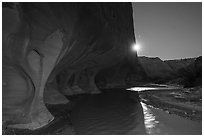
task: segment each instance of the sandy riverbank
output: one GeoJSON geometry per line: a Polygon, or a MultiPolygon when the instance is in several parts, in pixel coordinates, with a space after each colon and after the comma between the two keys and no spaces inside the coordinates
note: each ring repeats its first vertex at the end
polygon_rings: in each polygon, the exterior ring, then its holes
{"type": "Polygon", "coordinates": [[[188,119],[190,119],[194,121],[201,122],[202,120],[202,88],[200,87],[197,87],[193,88],[181,88],[156,90],[157,89],[152,90],[148,90],[140,92],[139,92],[142,103],[143,102],[146,104],[150,105],[163,110],[169,113],[178,115],[188,119]]]}

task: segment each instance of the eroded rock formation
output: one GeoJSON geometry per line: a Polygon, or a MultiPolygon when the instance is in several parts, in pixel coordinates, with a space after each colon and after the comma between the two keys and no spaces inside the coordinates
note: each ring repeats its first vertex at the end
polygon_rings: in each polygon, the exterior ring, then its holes
{"type": "Polygon", "coordinates": [[[101,70],[117,63],[126,57],[135,58],[135,53],[130,52],[130,46],[135,42],[132,13],[132,7],[130,3],[3,3],[3,91],[3,122],[6,122],[10,127],[36,129],[52,121],[53,117],[44,105],[45,102],[53,104],[68,102],[62,95],[71,95],[81,93],[92,93],[90,94],[100,93],[95,83],[95,75],[101,70]]]}
{"type": "Polygon", "coordinates": [[[174,71],[167,65],[169,64],[164,63],[161,59],[157,57],[153,58],[143,57],[139,57],[138,59],[145,71],[148,76],[149,77],[153,79],[157,78],[161,78],[170,77],[174,75],[174,71]]]}
{"type": "Polygon", "coordinates": [[[96,83],[99,88],[126,88],[137,85],[145,83],[148,81],[148,78],[142,66],[137,59],[131,60],[133,59],[124,58],[126,59],[124,59],[116,64],[116,65],[108,67],[109,68],[104,69],[97,74],[96,79],[96,83]]]}
{"type": "Polygon", "coordinates": [[[200,57],[193,58],[189,58],[177,60],[169,60],[165,61],[177,74],[178,75],[177,79],[171,81],[171,83],[174,83],[184,85],[184,87],[190,87],[201,86],[202,84],[202,56],[198,56],[200,57]]]}
{"type": "MultiPolygon", "coordinates": [[[[160,58],[156,57],[157,58],[146,57],[142,56],[144,57],[138,57],[137,68],[142,67],[142,69],[139,69],[144,71],[146,75],[146,82],[162,83],[177,84],[182,85],[186,87],[189,87],[200,86],[202,82],[202,57],[189,58],[183,59],[167,60],[163,61],[160,58]]],[[[136,75],[137,78],[141,77],[144,78],[139,81],[145,81],[145,75],[140,75],[142,74],[139,70],[135,71],[140,73],[136,75]]]]}

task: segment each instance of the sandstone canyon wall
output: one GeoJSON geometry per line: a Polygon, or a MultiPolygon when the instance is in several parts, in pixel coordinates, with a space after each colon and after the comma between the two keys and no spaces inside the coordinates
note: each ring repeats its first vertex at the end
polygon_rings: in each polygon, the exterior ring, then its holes
{"type": "Polygon", "coordinates": [[[169,67],[169,65],[164,62],[159,58],[158,57],[152,58],[142,56],[144,57],[138,57],[139,62],[144,70],[149,79],[153,80],[170,79],[174,77],[175,76],[175,72],[169,67]]]}
{"type": "Polygon", "coordinates": [[[201,86],[202,84],[202,56],[198,56],[200,57],[190,58],[183,59],[177,60],[166,60],[165,63],[167,63],[177,74],[177,79],[176,79],[170,82],[175,83],[180,84],[185,86],[183,87],[188,87],[201,86]]]}
{"type": "Polygon", "coordinates": [[[149,78],[137,58],[136,58],[133,60],[131,60],[127,58],[125,58],[116,64],[116,65],[108,67],[109,68],[104,69],[97,74],[96,79],[96,84],[97,84],[99,88],[126,88],[138,85],[145,83],[149,81],[149,78]]]}
{"type": "Polygon", "coordinates": [[[156,57],[155,58],[147,57],[141,56],[143,57],[138,57],[137,68],[140,66],[146,75],[146,79],[144,74],[138,73],[137,78],[141,76],[142,77],[143,77],[142,81],[147,80],[143,82],[165,83],[182,85],[185,87],[189,87],[200,86],[202,83],[202,56],[197,57],[193,58],[180,59],[170,60],[166,60],[162,61],[160,58],[156,57]]]}
{"type": "Polygon", "coordinates": [[[130,47],[135,41],[133,24],[132,9],[131,3],[3,3],[3,48],[2,56],[3,62],[3,86],[2,90],[3,122],[14,128],[21,128],[36,129],[52,121],[53,117],[43,103],[51,103],[55,104],[68,101],[62,95],[71,95],[81,93],[89,93],[91,94],[100,93],[95,83],[95,77],[97,73],[106,68],[116,64],[125,58],[129,60],[135,59],[135,53],[130,52],[130,47]]]}

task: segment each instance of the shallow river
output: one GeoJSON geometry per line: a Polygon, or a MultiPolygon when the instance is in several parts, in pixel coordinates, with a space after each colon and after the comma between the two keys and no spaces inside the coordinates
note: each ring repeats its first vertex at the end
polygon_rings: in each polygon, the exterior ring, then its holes
{"type": "Polygon", "coordinates": [[[201,134],[202,128],[201,130],[202,124],[194,121],[188,120],[173,114],[169,114],[159,109],[157,109],[140,102],[135,102],[130,99],[127,93],[128,92],[120,91],[110,92],[106,92],[102,94],[94,95],[89,95],[84,97],[78,101],[72,112],[71,117],[74,128],[76,134],[82,134],[80,135],[89,134],[93,134],[97,135],[104,134],[112,134],[116,135],[123,134],[161,134],[165,135],[172,134],[176,135],[183,134],[190,134],[188,135],[197,134],[201,134]]]}
{"type": "Polygon", "coordinates": [[[160,135],[192,135],[203,134],[201,133],[202,129],[202,123],[195,122],[191,120],[188,120],[184,118],[178,116],[174,114],[169,114],[159,109],[154,108],[145,104],[141,102],[143,108],[144,116],[144,120],[147,133],[148,134],[157,135],[161,134],[160,135]]]}
{"type": "MultiPolygon", "coordinates": [[[[201,121],[200,123],[190,120],[183,118],[174,114],[170,114],[160,109],[158,109],[141,102],[141,104],[143,108],[144,116],[144,120],[147,134],[152,134],[152,135],[156,134],[167,135],[173,134],[182,135],[193,135],[202,134],[202,125],[201,121]]],[[[160,87],[135,87],[128,90],[132,90],[134,93],[134,91],[145,92],[145,90],[160,90],[173,89],[177,89],[177,87],[163,85],[160,87]]]]}

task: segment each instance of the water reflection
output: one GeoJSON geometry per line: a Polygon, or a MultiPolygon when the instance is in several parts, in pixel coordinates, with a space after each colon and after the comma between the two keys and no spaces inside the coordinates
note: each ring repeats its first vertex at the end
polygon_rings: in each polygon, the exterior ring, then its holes
{"type": "Polygon", "coordinates": [[[147,134],[156,135],[154,134],[161,135],[195,135],[199,134],[198,135],[202,134],[202,123],[200,123],[183,118],[178,116],[174,114],[169,114],[159,109],[152,107],[141,102],[142,108],[143,106],[144,117],[144,121],[146,129],[147,134]]]}
{"type": "MultiPolygon", "coordinates": [[[[133,135],[140,134],[151,134],[149,135],[160,134],[166,135],[171,134],[201,134],[201,124],[178,116],[173,114],[169,114],[165,112],[160,109],[157,109],[146,104],[141,102],[136,102],[130,99],[130,94],[121,89],[121,90],[117,89],[113,90],[104,90],[102,94],[88,95],[84,95],[76,102],[75,106],[72,111],[71,116],[71,120],[73,124],[76,134],[83,135],[124,135],[129,134],[133,135]]],[[[137,93],[136,91],[132,93],[137,93]]],[[[134,96],[137,98],[137,95],[134,96]]]]}
{"type": "Polygon", "coordinates": [[[134,88],[130,88],[126,90],[137,91],[141,92],[140,91],[150,90],[154,90],[159,88],[149,87],[132,87],[134,88]]]}
{"type": "Polygon", "coordinates": [[[141,102],[142,108],[143,106],[144,117],[144,121],[147,134],[159,134],[157,133],[161,131],[160,130],[155,128],[158,126],[159,122],[159,120],[158,122],[155,118],[155,116],[152,112],[147,106],[147,105],[141,102]]]}
{"type": "Polygon", "coordinates": [[[109,90],[105,91],[101,94],[87,95],[79,99],[76,104],[72,111],[71,116],[71,120],[73,124],[76,134],[81,135],[124,135],[128,134],[129,135],[146,134],[146,132],[144,124],[144,118],[143,111],[142,107],[140,103],[130,99],[130,94],[127,94],[122,88],[121,90],[117,89],[115,91],[113,90],[109,90]]]}
{"type": "Polygon", "coordinates": [[[165,90],[169,89],[167,90],[174,89],[178,89],[175,87],[171,86],[167,86],[165,87],[135,87],[127,89],[128,90],[141,92],[142,91],[148,91],[146,90],[150,91],[149,90],[155,91],[153,90],[165,90]]]}
{"type": "MultiPolygon", "coordinates": [[[[202,134],[202,122],[198,122],[194,121],[178,116],[174,114],[170,114],[160,109],[155,108],[146,104],[141,102],[141,104],[143,108],[144,118],[144,122],[147,134],[149,134],[156,135],[154,134],[163,135],[169,135],[167,134],[174,135],[198,135],[202,134]]],[[[128,89],[128,90],[140,92],[143,92],[147,90],[161,90],[161,91],[165,89],[176,89],[176,87],[170,86],[166,87],[135,87],[128,89]]]]}

